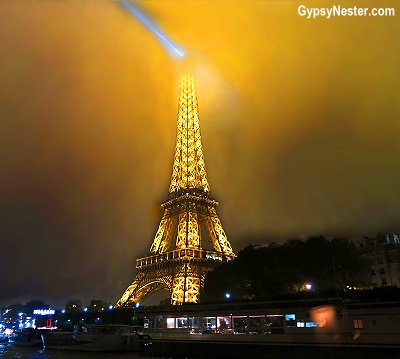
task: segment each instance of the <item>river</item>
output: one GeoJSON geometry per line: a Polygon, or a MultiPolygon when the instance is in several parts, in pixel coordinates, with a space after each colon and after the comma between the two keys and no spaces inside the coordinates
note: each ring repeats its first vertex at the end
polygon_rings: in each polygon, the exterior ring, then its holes
{"type": "Polygon", "coordinates": [[[0,358],[3,359],[136,359],[141,358],[140,354],[135,352],[125,353],[110,353],[88,352],[69,351],[47,350],[42,350],[38,348],[15,346],[11,344],[0,344],[0,358]]]}
{"type": "MultiPolygon", "coordinates": [[[[400,350],[378,349],[373,350],[369,349],[356,349],[351,351],[331,353],[326,350],[322,352],[317,348],[292,353],[284,351],[274,352],[270,349],[264,348],[263,353],[257,352],[257,348],[253,348],[250,352],[230,354],[216,353],[211,347],[201,353],[196,352],[196,359],[223,359],[240,358],[277,359],[308,359],[312,358],[325,359],[400,359],[400,350]]],[[[73,351],[51,350],[43,350],[39,348],[15,346],[11,344],[0,344],[0,359],[145,359],[137,352],[120,353],[108,352],[109,353],[99,352],[87,352],[73,351]]],[[[148,359],[164,359],[171,358],[170,355],[165,357],[145,357],[148,359]]],[[[190,357],[181,357],[181,359],[190,359],[190,357]]]]}

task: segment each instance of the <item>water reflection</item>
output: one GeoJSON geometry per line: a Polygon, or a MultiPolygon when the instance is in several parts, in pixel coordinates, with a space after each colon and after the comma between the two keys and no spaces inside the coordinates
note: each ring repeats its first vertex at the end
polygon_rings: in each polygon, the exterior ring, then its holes
{"type": "Polygon", "coordinates": [[[137,359],[141,356],[137,353],[116,353],[82,352],[67,351],[47,350],[42,350],[37,348],[23,347],[18,347],[11,344],[4,344],[0,346],[0,358],[3,359],[137,359]]]}

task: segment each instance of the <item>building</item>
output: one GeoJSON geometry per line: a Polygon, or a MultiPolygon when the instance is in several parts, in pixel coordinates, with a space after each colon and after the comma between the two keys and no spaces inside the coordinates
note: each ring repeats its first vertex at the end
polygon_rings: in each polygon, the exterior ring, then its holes
{"type": "Polygon", "coordinates": [[[396,234],[382,234],[373,238],[365,237],[354,239],[353,240],[356,244],[359,250],[371,265],[371,278],[374,286],[400,286],[400,236],[396,234]]]}

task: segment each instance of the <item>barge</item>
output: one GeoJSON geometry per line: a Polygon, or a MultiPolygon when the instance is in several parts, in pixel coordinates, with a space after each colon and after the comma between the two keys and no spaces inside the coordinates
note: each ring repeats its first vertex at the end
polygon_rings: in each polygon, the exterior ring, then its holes
{"type": "Polygon", "coordinates": [[[396,359],[400,358],[400,302],[350,303],[332,299],[330,300],[315,300],[245,303],[230,303],[213,305],[188,304],[179,306],[144,308],[138,310],[136,315],[144,321],[144,334],[140,339],[140,346],[143,356],[207,357],[286,358],[298,359],[316,357],[326,359],[331,358],[396,359]]]}
{"type": "Polygon", "coordinates": [[[21,346],[40,347],[47,350],[59,350],[78,351],[101,352],[124,351],[139,351],[139,335],[136,328],[128,325],[90,325],[84,326],[82,331],[67,331],[36,329],[30,328],[17,332],[12,344],[16,346],[21,346]]]}

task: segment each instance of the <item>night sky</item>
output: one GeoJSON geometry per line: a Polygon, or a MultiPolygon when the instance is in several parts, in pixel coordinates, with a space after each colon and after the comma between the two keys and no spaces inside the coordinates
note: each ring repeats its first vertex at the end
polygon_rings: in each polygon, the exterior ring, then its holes
{"type": "Polygon", "coordinates": [[[212,194],[220,202],[218,214],[235,252],[250,244],[262,244],[315,235],[349,237],[400,232],[400,144],[400,4],[396,1],[140,1],[140,9],[162,32],[186,53],[183,59],[175,58],[151,31],[115,1],[15,1],[0,1],[0,245],[0,306],[40,299],[57,308],[63,308],[68,299],[79,298],[85,306],[94,298],[116,302],[135,276],[135,259],[147,255],[162,214],[159,204],[167,198],[174,152],[180,77],[187,68],[195,74],[205,159],[212,194]],[[298,15],[297,8],[303,4],[309,7],[333,6],[394,7],[395,17],[344,17],[307,19],[298,15]]]}

